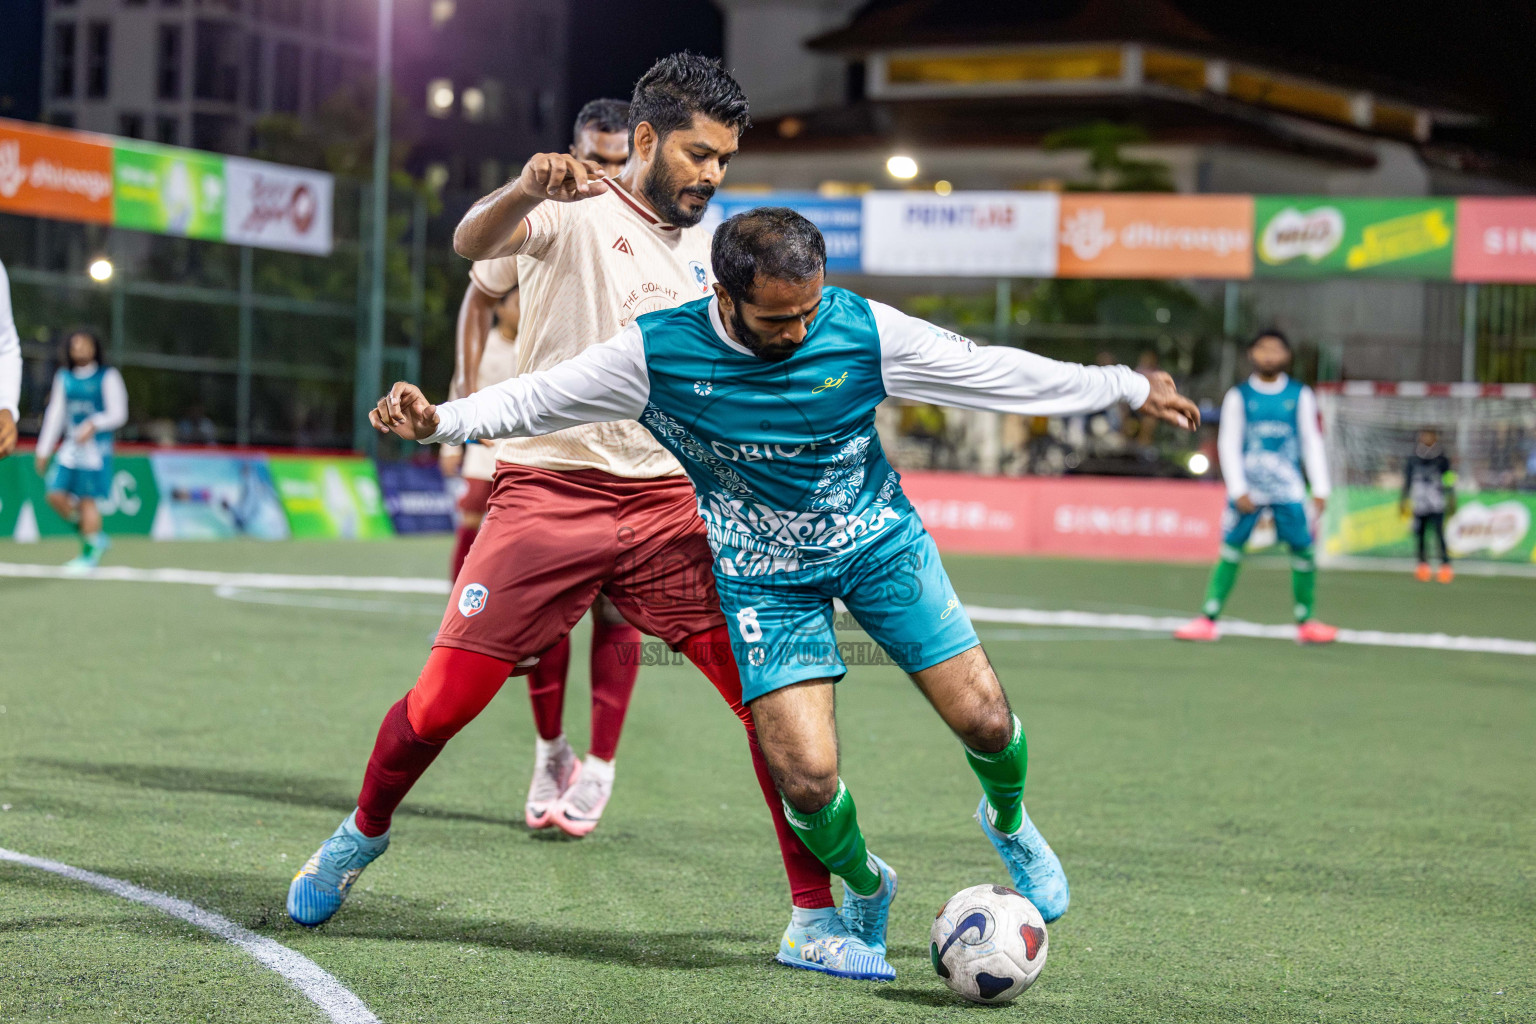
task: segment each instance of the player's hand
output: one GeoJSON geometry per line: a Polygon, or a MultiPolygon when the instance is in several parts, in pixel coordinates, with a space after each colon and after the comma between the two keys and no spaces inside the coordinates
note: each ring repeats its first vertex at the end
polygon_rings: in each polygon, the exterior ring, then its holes
{"type": "Polygon", "coordinates": [[[439,458],[440,471],[444,477],[455,477],[460,475],[463,458],[463,448],[458,446],[442,445],[440,449],[439,458]]]}
{"type": "Polygon", "coordinates": [[[8,410],[0,410],[0,458],[4,458],[14,451],[19,436],[13,414],[8,410]]]}
{"type": "Polygon", "coordinates": [[[1186,430],[1194,431],[1200,425],[1200,412],[1194,402],[1179,393],[1171,375],[1163,371],[1153,371],[1146,374],[1151,386],[1148,398],[1137,411],[1186,430]]]}
{"type": "Polygon", "coordinates": [[[94,439],[96,433],[96,429],[93,424],[88,421],[81,424],[72,437],[76,444],[83,445],[91,443],[94,439]]]}
{"type": "Polygon", "coordinates": [[[518,180],[521,191],[529,198],[562,202],[574,202],[607,192],[609,187],[601,180],[604,172],[596,162],[580,160],[568,153],[544,153],[535,155],[526,163],[518,180]]]}
{"type": "Polygon", "coordinates": [[[409,440],[422,440],[434,434],[439,422],[436,406],[430,403],[416,386],[405,382],[397,382],[369,414],[369,422],[382,433],[392,433],[409,440]]]}
{"type": "Polygon", "coordinates": [[[1327,498],[1319,496],[1313,496],[1312,500],[1315,514],[1319,518],[1324,514],[1327,504],[1327,498]]]}
{"type": "Polygon", "coordinates": [[[1244,515],[1252,514],[1258,509],[1249,494],[1244,494],[1235,499],[1233,503],[1240,513],[1244,515]]]}

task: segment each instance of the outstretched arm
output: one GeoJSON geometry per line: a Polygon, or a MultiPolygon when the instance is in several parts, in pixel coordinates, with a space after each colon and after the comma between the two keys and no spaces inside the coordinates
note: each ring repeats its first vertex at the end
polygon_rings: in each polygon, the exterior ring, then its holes
{"type": "Polygon", "coordinates": [[[1134,408],[1189,430],[1199,425],[1199,408],[1178,393],[1168,374],[1142,375],[1125,366],[1101,367],[1056,361],[1022,350],[1003,346],[979,347],[969,340],[877,302],[869,302],[880,335],[882,372],[887,395],[936,404],[1027,415],[1055,416],[1094,412],[1124,400],[1134,408]]]}
{"type": "Polygon", "coordinates": [[[435,406],[428,402],[416,386],[398,382],[368,416],[374,428],[425,443],[462,443],[469,440],[545,434],[586,423],[638,418],[644,410],[650,391],[640,328],[631,327],[607,342],[590,347],[575,357],[549,369],[512,378],[462,399],[435,406]]]}

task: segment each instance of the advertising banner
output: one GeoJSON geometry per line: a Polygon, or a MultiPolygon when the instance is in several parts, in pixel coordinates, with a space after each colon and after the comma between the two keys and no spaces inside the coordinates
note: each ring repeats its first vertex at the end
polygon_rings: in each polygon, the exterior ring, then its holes
{"type": "MultiPolygon", "coordinates": [[[[0,460],[0,537],[28,541],[43,537],[74,536],[77,527],[56,515],[46,502],[44,481],[36,474],[31,456],[15,456],[0,460]]],[[[111,492],[99,505],[106,532],[116,535],[149,535],[158,507],[158,493],[149,461],[142,456],[119,455],[114,458],[111,492]]]]}
{"type": "Polygon", "coordinates": [[[711,231],[727,218],[762,206],[786,206],[795,210],[816,225],[823,235],[827,250],[827,268],[829,272],[860,273],[861,267],[863,209],[858,198],[828,198],[812,193],[786,192],[758,193],[733,193],[723,191],[717,194],[706,215],[705,225],[711,231]]]}
{"type": "Polygon", "coordinates": [[[1470,282],[1536,283],[1536,199],[1516,198],[1464,198],[1456,201],[1456,239],[1453,263],[1453,275],[1456,280],[1470,282]]]}
{"type": "Polygon", "coordinates": [[[1056,274],[1057,256],[1055,239],[1058,211],[1058,195],[1044,192],[964,192],[944,196],[920,192],[872,192],[863,197],[863,268],[865,273],[887,275],[997,276],[1050,277],[1056,274]]]}
{"type": "Polygon", "coordinates": [[[1090,558],[1205,562],[1217,557],[1225,492],[1221,485],[1201,482],[1114,478],[988,478],[956,473],[902,473],[903,488],[942,551],[983,554],[1041,554],[1090,558]]]}
{"type": "Polygon", "coordinates": [[[224,240],[230,243],[323,255],[332,251],[333,178],[330,174],[231,157],[224,160],[225,209],[224,218],[224,240]]]}
{"type": "Polygon", "coordinates": [[[1252,196],[1146,195],[1082,193],[1061,196],[1058,260],[1060,277],[1242,279],[1252,275],[1252,196]]]}
{"type": "Polygon", "coordinates": [[[0,211],[32,216],[93,223],[112,222],[113,152],[110,138],[60,130],[0,118],[0,211]]]}
{"type": "MultiPolygon", "coordinates": [[[[1536,562],[1536,532],[1531,529],[1536,516],[1536,493],[1487,491],[1475,495],[1458,497],[1458,510],[1446,523],[1446,541],[1453,558],[1504,561],[1526,563],[1536,562]]],[[[1328,556],[1359,555],[1411,558],[1418,554],[1411,530],[1412,520],[1399,511],[1400,490],[1350,486],[1335,489],[1325,516],[1323,551],[1328,556]]]]}
{"type": "Polygon", "coordinates": [[[376,466],[379,482],[383,491],[385,507],[397,533],[450,532],[454,529],[454,501],[447,491],[444,479],[436,464],[427,465],[393,462],[379,462],[376,466]]]}
{"type": "Polygon", "coordinates": [[[1456,222],[1456,201],[1449,199],[1370,199],[1339,197],[1258,196],[1254,198],[1255,224],[1255,273],[1260,276],[1303,277],[1344,277],[1358,275],[1443,279],[1450,278],[1456,222]]]}
{"type": "Polygon", "coordinates": [[[274,456],[269,459],[270,472],[287,517],[292,536],[296,538],[316,537],[358,539],[392,536],[393,528],[384,506],[382,493],[373,463],[362,457],[323,458],[274,456]]]}
{"type": "Polygon", "coordinates": [[[287,521],[264,457],[172,452],[151,454],[150,459],[160,496],[160,507],[153,524],[153,537],[165,540],[205,540],[244,537],[271,540],[286,539],[289,535],[287,521]]]}
{"type": "Polygon", "coordinates": [[[114,154],[114,176],[113,221],[116,226],[164,234],[220,241],[224,235],[225,186],[223,157],[197,151],[119,140],[114,154]]]}

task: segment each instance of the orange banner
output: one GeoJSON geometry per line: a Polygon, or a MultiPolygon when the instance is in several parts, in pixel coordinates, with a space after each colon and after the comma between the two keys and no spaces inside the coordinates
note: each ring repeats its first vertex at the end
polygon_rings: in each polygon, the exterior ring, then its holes
{"type": "Polygon", "coordinates": [[[1058,277],[1121,278],[1247,278],[1252,276],[1253,199],[1249,196],[1066,194],[1061,195],[1058,241],[1058,277]]]}
{"type": "Polygon", "coordinates": [[[110,140],[83,133],[60,130],[0,119],[0,211],[35,216],[106,224],[112,221],[113,151],[110,140]]]}

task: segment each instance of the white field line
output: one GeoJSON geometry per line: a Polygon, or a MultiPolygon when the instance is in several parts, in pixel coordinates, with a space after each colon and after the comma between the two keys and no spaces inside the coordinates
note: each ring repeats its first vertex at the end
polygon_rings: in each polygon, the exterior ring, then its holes
{"type": "Polygon", "coordinates": [[[359,998],[314,962],[285,946],[242,927],[222,916],[180,899],[120,880],[57,862],[0,848],[0,859],[45,871],[95,887],[124,899],[142,904],[184,921],[225,940],[246,952],[261,964],[279,974],[337,1024],[379,1024],[379,1020],[359,998]]]}
{"type": "MultiPolygon", "coordinates": [[[[390,594],[411,593],[445,595],[452,589],[446,580],[427,578],[245,573],[230,573],[198,570],[104,567],[85,573],[69,573],[59,566],[0,563],[0,577],[167,583],[274,590],[320,590],[390,594]]],[[[967,606],[973,621],[998,624],[1106,629],[1172,634],[1186,619],[1146,615],[967,606]]],[[[1536,656],[1536,641],[1493,637],[1455,636],[1442,633],[1404,633],[1369,630],[1340,629],[1337,641],[1344,644],[1536,656]]],[[[1293,640],[1296,632],[1294,625],[1267,625],[1225,618],[1220,626],[1224,635],[1268,639],[1293,640]]]]}

